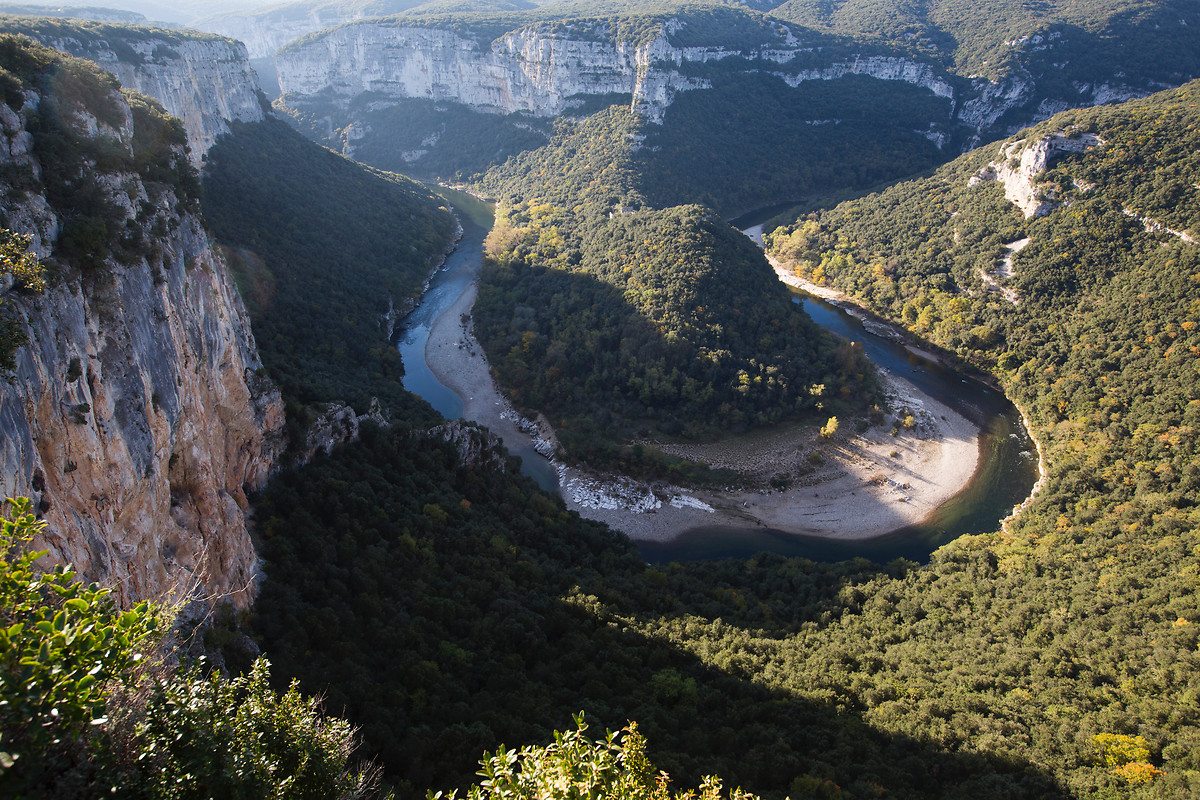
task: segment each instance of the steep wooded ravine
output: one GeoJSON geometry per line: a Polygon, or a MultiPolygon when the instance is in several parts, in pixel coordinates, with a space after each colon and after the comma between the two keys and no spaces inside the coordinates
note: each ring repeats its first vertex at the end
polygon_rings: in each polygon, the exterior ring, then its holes
{"type": "Polygon", "coordinates": [[[321,479],[301,477],[271,498],[272,558],[289,577],[262,610],[261,629],[309,689],[330,687],[385,751],[392,773],[416,787],[454,782],[450,760],[421,756],[490,741],[537,740],[577,705],[609,725],[637,718],[650,735],[659,762],[681,776],[714,770],[750,789],[795,797],[1149,798],[1190,796],[1197,784],[1200,720],[1196,705],[1196,450],[1194,245],[1123,214],[1120,205],[1181,232],[1196,229],[1190,182],[1195,87],[1144,101],[1062,117],[1021,137],[1035,141],[1075,124],[1112,145],[1068,158],[1046,176],[1069,203],[1027,223],[997,182],[970,180],[998,159],[999,145],[973,153],[928,180],[909,183],[816,217],[810,239],[833,279],[859,291],[879,308],[949,346],[985,335],[975,314],[992,309],[1010,342],[991,365],[1025,406],[1046,449],[1050,480],[1005,532],[960,539],[934,553],[929,565],[816,564],[781,558],[651,567],[630,563],[619,546],[608,547],[547,525],[519,534],[538,506],[510,500],[514,528],[490,528],[472,513],[499,490],[462,472],[455,490],[423,508],[381,476],[404,473],[414,485],[425,470],[403,467],[388,441],[370,442],[323,465],[321,479]],[[1015,308],[971,277],[1023,234],[1034,241],[1013,259],[1018,281],[1057,281],[1015,308]],[[438,575],[417,587],[393,582],[389,565],[414,563],[408,573],[438,575]],[[320,510],[362,520],[351,528],[311,522],[320,510]],[[1004,358],[1020,330],[1038,335],[1004,358]],[[1053,249],[1034,260],[1039,229],[1053,249]],[[1091,196],[1068,178],[1096,186],[1091,196]],[[381,684],[384,663],[397,677],[381,684]],[[367,516],[382,502],[393,512],[367,516]]]}
{"type": "MultiPolygon", "coordinates": [[[[779,558],[649,567],[621,539],[577,519],[503,466],[491,440],[467,429],[393,425],[279,480],[264,495],[259,515],[268,578],[254,622],[283,679],[294,676],[359,723],[406,797],[469,781],[477,750],[505,742],[543,742],[580,707],[608,726],[641,720],[657,761],[686,779],[712,772],[770,796],[856,798],[1176,798],[1200,793],[1199,627],[1200,483],[1197,263],[1197,86],[1192,85],[1142,101],[1063,115],[1005,142],[974,151],[930,176],[797,221],[772,240],[775,253],[995,374],[1024,406],[1046,452],[1049,476],[1037,498],[1001,533],[964,538],[936,552],[928,565],[819,564],[779,558]]],[[[570,229],[595,203],[604,211],[585,220],[620,229],[660,213],[635,207],[637,171],[621,153],[599,164],[636,173],[604,177],[584,191],[560,180],[563,202],[520,210],[512,219],[527,254],[571,265],[570,229]]],[[[581,150],[562,149],[562,164],[542,155],[511,165],[531,174],[568,168],[581,150]]],[[[102,224],[78,229],[66,242],[83,253],[111,231],[102,224]]],[[[236,742],[222,740],[199,751],[203,765],[220,764],[236,742]]],[[[672,214],[711,233],[714,218],[696,208],[672,214]]],[[[182,176],[177,158],[154,171],[158,180],[182,176]]],[[[38,301],[16,290],[4,297],[14,309],[38,301]]],[[[380,328],[373,310],[357,330],[380,328]]]]}

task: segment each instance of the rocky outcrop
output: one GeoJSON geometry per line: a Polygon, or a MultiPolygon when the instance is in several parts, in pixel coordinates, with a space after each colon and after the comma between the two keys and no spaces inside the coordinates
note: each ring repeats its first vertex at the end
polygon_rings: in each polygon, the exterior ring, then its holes
{"type": "Polygon", "coordinates": [[[475,468],[489,468],[503,470],[508,468],[508,457],[507,452],[500,438],[486,429],[464,420],[453,420],[424,432],[425,437],[450,444],[456,453],[457,460],[464,466],[475,468]]]}
{"type": "MultiPolygon", "coordinates": [[[[102,172],[95,178],[106,209],[141,245],[109,249],[103,257],[60,259],[65,214],[49,201],[28,120],[44,103],[30,88],[20,112],[0,104],[0,225],[32,235],[34,251],[58,263],[47,291],[38,296],[9,290],[3,300],[23,328],[27,343],[16,351],[16,369],[0,386],[0,494],[32,496],[49,527],[37,546],[47,549],[53,562],[72,563],[84,578],[114,586],[121,602],[147,597],[224,594],[243,604],[252,590],[257,562],[244,517],[248,491],[262,486],[283,447],[283,406],[277,391],[263,373],[245,311],[211,239],[176,187],[154,182],[133,171],[102,172]]],[[[115,109],[121,121],[113,127],[80,109],[73,116],[73,137],[106,139],[105,148],[134,164],[134,114],[124,97],[109,87],[106,108],[115,109]]]]}
{"type": "Polygon", "coordinates": [[[298,463],[309,463],[318,453],[329,455],[335,447],[358,440],[363,424],[369,422],[380,427],[387,427],[389,423],[377,400],[373,400],[366,414],[358,415],[351,406],[341,403],[330,403],[306,429],[304,446],[297,455],[298,463]]]}
{"type": "MultiPolygon", "coordinates": [[[[998,126],[1003,134],[1011,132],[1070,108],[1109,104],[1144,96],[1164,86],[1148,86],[1140,89],[1128,86],[1105,83],[1092,84],[1078,83],[1071,84],[1076,95],[1070,100],[1037,99],[1040,91],[1038,83],[1026,74],[1019,72],[996,82],[974,79],[970,94],[964,98],[957,112],[957,120],[977,132],[994,131],[998,126]],[[1005,125],[1001,122],[1015,113],[1016,117],[1005,125]]],[[[970,144],[978,144],[978,136],[970,144]]]]}
{"type": "Polygon", "coordinates": [[[1039,179],[1054,158],[1067,153],[1080,153],[1104,143],[1095,134],[1063,132],[1028,141],[1024,139],[1002,146],[999,160],[990,163],[970,179],[970,185],[997,180],[1003,185],[1006,198],[1021,210],[1026,218],[1043,216],[1055,207],[1055,200],[1045,194],[1039,185],[1039,179]]]}
{"type": "Polygon", "coordinates": [[[33,24],[24,31],[46,45],[66,53],[93,61],[115,76],[123,86],[134,89],[155,99],[171,114],[183,122],[188,138],[193,163],[198,165],[218,137],[230,131],[230,122],[255,122],[265,119],[265,112],[256,87],[256,81],[243,43],[212,36],[144,28],[100,25],[81,26],[74,32],[68,26],[39,27],[33,24]]]}
{"type": "Polygon", "coordinates": [[[329,30],[287,45],[276,57],[281,89],[289,100],[318,97],[344,103],[363,94],[385,103],[388,98],[420,98],[461,103],[475,109],[501,113],[523,112],[542,117],[560,115],[590,97],[624,95],[650,121],[659,121],[677,93],[710,87],[710,81],[695,73],[696,66],[726,61],[748,71],[761,71],[764,63],[778,67],[769,71],[796,86],[805,80],[832,79],[852,74],[917,84],[942,97],[952,97],[954,88],[930,66],[899,57],[832,58],[830,64],[819,68],[792,66],[812,59],[813,46],[799,42],[787,27],[767,28],[761,45],[739,49],[711,46],[681,46],[673,40],[679,24],[673,20],[662,24],[655,35],[641,42],[622,40],[593,23],[582,22],[555,26],[535,24],[517,28],[488,43],[447,29],[390,20],[366,20],[329,30]]]}
{"type": "Polygon", "coordinates": [[[860,75],[885,80],[902,82],[923,87],[938,97],[953,99],[955,95],[954,86],[931,65],[894,56],[857,56],[848,60],[834,62],[825,67],[804,69],[789,73],[785,72],[773,73],[793,87],[810,80],[833,80],[850,75],[860,75]]]}
{"type": "Polygon", "coordinates": [[[417,0],[373,3],[377,7],[371,15],[361,6],[320,0],[307,0],[246,11],[231,12],[212,16],[197,21],[194,25],[201,30],[236,39],[245,43],[251,58],[269,57],[289,42],[308,34],[366,16],[377,16],[398,11],[415,4],[417,0]]]}

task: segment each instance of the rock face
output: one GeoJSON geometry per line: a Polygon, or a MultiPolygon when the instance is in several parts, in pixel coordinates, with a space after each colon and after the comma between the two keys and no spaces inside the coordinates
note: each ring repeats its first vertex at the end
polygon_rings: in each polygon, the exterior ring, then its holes
{"type": "Polygon", "coordinates": [[[924,87],[936,96],[953,99],[955,95],[954,87],[934,66],[903,58],[887,56],[861,56],[843,61],[836,61],[825,67],[805,69],[792,73],[773,73],[794,87],[811,80],[832,80],[851,75],[863,75],[883,80],[898,81],[924,87]]]}
{"type": "MultiPolygon", "coordinates": [[[[1092,84],[1072,83],[1077,96],[1072,102],[1042,100],[1032,115],[1024,115],[1006,125],[1001,124],[1003,119],[1017,110],[1029,107],[1038,97],[1038,83],[1025,74],[1018,73],[997,82],[975,79],[971,95],[963,100],[957,116],[962,123],[979,132],[1000,128],[1006,134],[1039,120],[1045,119],[1069,108],[1108,104],[1144,96],[1163,86],[1146,87],[1115,86],[1108,83],[1092,84]]],[[[970,144],[978,144],[978,136],[970,144]]]]}
{"type": "MultiPolygon", "coordinates": [[[[286,44],[305,35],[350,21],[365,14],[345,4],[301,2],[260,10],[220,14],[197,21],[194,26],[202,30],[239,40],[245,43],[251,58],[264,58],[272,55],[286,44]]],[[[395,11],[414,3],[398,3],[395,11]]]]}
{"type": "Polygon", "coordinates": [[[466,467],[504,470],[508,468],[508,455],[502,441],[488,430],[477,426],[473,423],[462,420],[453,420],[428,430],[424,434],[426,438],[448,442],[454,449],[459,463],[466,467]]]}
{"type": "Polygon", "coordinates": [[[992,162],[970,179],[971,185],[987,181],[1000,181],[1004,188],[1006,199],[1020,209],[1026,218],[1043,216],[1055,207],[1054,198],[1047,197],[1038,185],[1038,180],[1055,157],[1067,153],[1079,153],[1104,143],[1094,134],[1065,132],[1039,138],[1033,141],[1020,140],[1002,147],[999,160],[992,162]]]}
{"type": "Polygon", "coordinates": [[[331,403],[308,427],[305,432],[305,444],[298,456],[298,463],[308,463],[319,453],[329,455],[335,447],[358,440],[363,423],[369,422],[381,427],[387,427],[389,423],[377,400],[373,400],[366,414],[359,415],[348,405],[341,403],[331,403]]]}
{"type": "MultiPolygon", "coordinates": [[[[107,205],[149,244],[134,252],[112,249],[80,271],[73,262],[60,262],[45,293],[37,295],[8,290],[3,300],[22,325],[28,343],[16,351],[16,372],[0,383],[0,494],[33,496],[49,526],[43,542],[53,561],[72,563],[84,578],[114,585],[121,600],[200,593],[229,593],[238,604],[248,601],[257,562],[244,517],[247,491],[262,486],[283,447],[283,406],[276,388],[263,376],[246,313],[208,234],[174,188],[130,172],[101,172],[96,181],[107,205]]],[[[43,171],[27,121],[45,102],[29,88],[20,113],[0,103],[0,224],[32,236],[35,253],[58,261],[65,212],[54,208],[40,182],[43,171]],[[20,174],[33,176],[19,187],[8,182],[20,174]]],[[[123,96],[109,88],[111,105],[123,119],[114,128],[81,110],[73,118],[77,136],[108,139],[107,147],[133,154],[134,114],[123,96]]]]}
{"type": "Polygon", "coordinates": [[[230,122],[255,122],[265,119],[264,108],[257,91],[254,75],[243,43],[216,37],[143,28],[114,26],[88,26],[71,36],[62,25],[50,28],[32,27],[26,32],[51,48],[93,61],[114,75],[122,85],[154,98],[171,114],[183,122],[188,138],[193,163],[198,165],[217,138],[230,131],[230,122]]]}
{"type": "Polygon", "coordinates": [[[799,68],[797,58],[811,59],[813,46],[799,42],[786,26],[769,27],[761,44],[740,49],[711,46],[683,46],[673,41],[679,25],[672,20],[663,24],[652,38],[639,42],[622,40],[587,21],[563,25],[533,24],[518,28],[488,43],[446,29],[402,23],[396,20],[368,20],[338,27],[287,45],[276,57],[281,88],[288,99],[319,97],[345,103],[358,95],[369,95],[383,104],[389,98],[420,98],[461,103],[475,109],[500,113],[524,112],[541,117],[557,116],[580,104],[584,98],[623,95],[649,120],[658,122],[678,92],[707,88],[711,82],[693,73],[695,66],[716,62],[745,63],[745,71],[761,71],[764,64],[777,67],[769,71],[794,85],[806,80],[830,79],[853,74],[918,84],[943,97],[952,97],[954,88],[929,65],[897,57],[834,58],[821,68],[799,68]]]}
{"type": "MultiPolygon", "coordinates": [[[[881,45],[867,47],[821,37],[806,29],[766,18],[748,17],[741,22],[757,28],[748,39],[739,32],[700,36],[707,44],[698,44],[685,14],[654,23],[646,35],[625,39],[597,20],[527,23],[493,38],[495,32],[449,27],[411,17],[357,19],[293,40],[275,53],[279,81],[287,106],[321,116],[330,107],[348,109],[355,98],[374,112],[404,97],[456,102],[477,110],[506,114],[521,112],[545,118],[564,114],[591,98],[629,97],[631,105],[652,122],[658,122],[679,92],[710,88],[714,72],[773,75],[794,87],[808,81],[864,76],[916,85],[950,102],[946,118],[929,120],[932,126],[965,129],[962,142],[971,146],[990,136],[1006,134],[1067,108],[1109,103],[1142,96],[1163,86],[1143,81],[1125,85],[1119,75],[1087,84],[1071,80],[1062,86],[1021,66],[997,80],[956,76],[940,63],[911,58],[881,45]]],[[[360,119],[339,119],[334,111],[324,127],[345,130],[351,139],[360,119]]],[[[947,140],[943,131],[931,131],[930,138],[943,145],[947,140]]]]}

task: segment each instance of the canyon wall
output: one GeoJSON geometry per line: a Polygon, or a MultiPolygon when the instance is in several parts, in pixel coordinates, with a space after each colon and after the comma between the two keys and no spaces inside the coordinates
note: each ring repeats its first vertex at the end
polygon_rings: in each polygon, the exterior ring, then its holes
{"type": "Polygon", "coordinates": [[[931,65],[897,57],[867,57],[833,53],[820,68],[799,67],[813,61],[813,44],[799,41],[785,25],[764,26],[761,43],[740,48],[678,44],[674,39],[681,23],[668,19],[651,38],[640,41],[611,36],[598,23],[534,24],[517,28],[490,42],[445,28],[387,19],[355,22],[290,43],[275,56],[281,89],[288,101],[315,98],[343,104],[363,94],[383,103],[396,98],[420,98],[461,103],[474,109],[500,113],[523,112],[542,117],[561,115],[590,97],[625,96],[649,121],[658,121],[679,92],[711,87],[702,66],[726,61],[734,70],[771,72],[794,86],[805,80],[830,79],[852,74],[919,85],[942,97],[953,98],[954,86],[931,65]]]}
{"type": "MultiPolygon", "coordinates": [[[[774,76],[795,87],[805,82],[863,76],[918,86],[951,103],[948,115],[930,124],[965,131],[964,145],[1007,133],[1065,109],[1127,100],[1164,88],[1153,81],[1116,78],[1049,86],[1019,64],[998,80],[955,75],[935,61],[917,59],[881,45],[860,45],[766,18],[750,18],[753,32],[695,33],[686,14],[649,22],[640,36],[623,36],[606,22],[588,19],[518,24],[492,39],[492,32],[405,17],[361,19],[312,33],[284,45],[274,56],[286,105],[324,115],[331,108],[347,109],[356,99],[374,110],[405,97],[456,102],[473,109],[502,114],[521,112],[545,118],[567,113],[592,98],[625,97],[648,121],[659,122],[678,93],[705,88],[731,76],[762,74],[774,76]]],[[[357,122],[330,115],[332,129],[357,122]]]]}
{"type": "Polygon", "coordinates": [[[264,120],[265,113],[244,43],[206,34],[177,32],[143,27],[78,23],[58,24],[27,21],[22,25],[5,26],[11,30],[18,30],[57,50],[92,61],[114,75],[122,85],[154,98],[171,114],[183,122],[188,138],[193,163],[198,165],[218,137],[229,132],[231,121],[254,122],[264,120]]]}
{"type": "MultiPolygon", "coordinates": [[[[198,217],[186,180],[174,186],[162,176],[188,172],[180,136],[169,159],[148,160],[136,122],[144,121],[113,84],[89,80],[80,91],[105,95],[78,105],[72,94],[49,101],[45,89],[26,86],[20,107],[0,106],[0,225],[33,238],[31,248],[51,267],[48,288],[39,294],[0,283],[5,312],[27,340],[15,353],[15,369],[0,385],[0,495],[31,495],[49,526],[38,546],[49,550],[51,560],[72,563],[84,578],[116,586],[119,599],[221,593],[246,602],[252,590],[257,561],[244,518],[247,492],[263,485],[283,446],[283,406],[277,391],[262,371],[248,319],[222,259],[198,217]],[[46,113],[60,116],[70,148],[111,154],[103,168],[94,164],[78,190],[95,206],[84,211],[66,199],[37,153],[45,123],[30,120],[46,113]],[[78,239],[81,212],[111,216],[121,240],[79,257],[64,244],[78,239]],[[108,110],[90,111],[87,102],[108,110]]],[[[165,128],[149,131],[149,140],[161,140],[165,128]]]]}

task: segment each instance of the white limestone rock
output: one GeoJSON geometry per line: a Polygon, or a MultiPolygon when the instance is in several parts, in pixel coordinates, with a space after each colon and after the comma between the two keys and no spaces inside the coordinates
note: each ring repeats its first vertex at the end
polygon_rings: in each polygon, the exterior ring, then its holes
{"type": "Polygon", "coordinates": [[[1046,197],[1039,184],[1040,177],[1054,158],[1065,153],[1080,153],[1104,143],[1093,133],[1063,132],[1041,137],[1033,141],[1021,140],[1002,146],[998,160],[992,162],[970,179],[969,184],[976,185],[981,182],[998,181],[1003,185],[1006,199],[1019,208],[1027,219],[1047,215],[1056,205],[1055,199],[1046,197]]]}
{"type": "Polygon", "coordinates": [[[118,33],[113,33],[113,42],[84,36],[56,36],[42,38],[46,45],[75,56],[91,60],[115,76],[124,87],[136,90],[158,101],[166,111],[182,121],[188,138],[193,163],[198,165],[217,138],[230,131],[230,123],[263,121],[265,113],[244,45],[238,41],[134,27],[135,36],[121,36],[121,47],[114,43],[118,33]]]}

